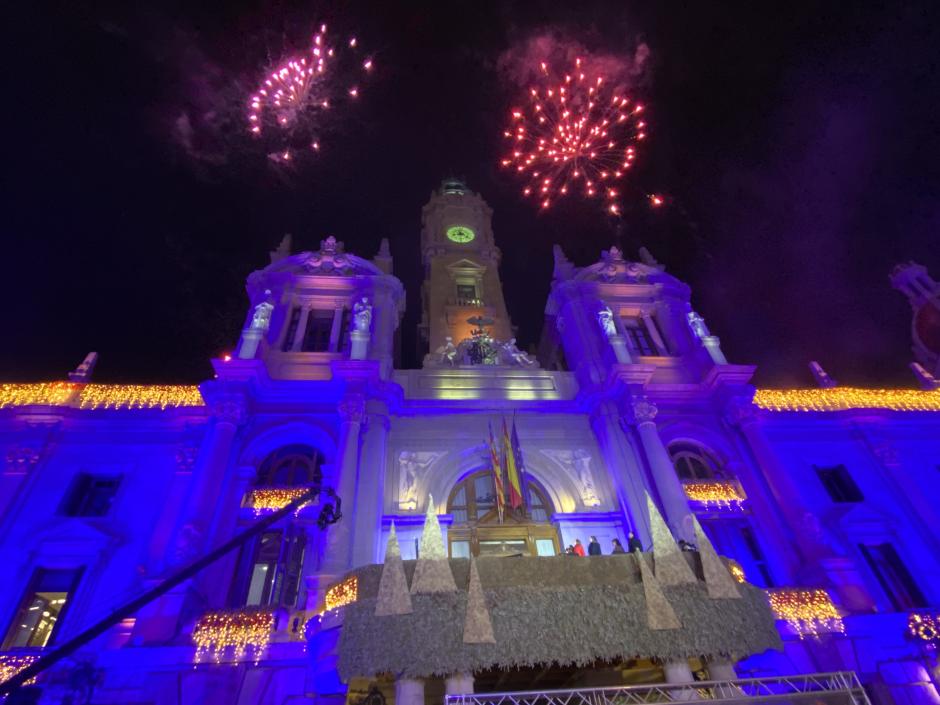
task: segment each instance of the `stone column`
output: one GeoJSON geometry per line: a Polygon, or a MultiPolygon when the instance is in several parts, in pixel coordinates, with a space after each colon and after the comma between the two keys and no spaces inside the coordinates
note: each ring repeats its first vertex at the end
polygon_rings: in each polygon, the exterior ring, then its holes
{"type": "Polygon", "coordinates": [[[737,398],[728,405],[727,414],[729,421],[737,425],[769,487],[790,531],[788,544],[796,546],[799,555],[791,555],[791,575],[807,585],[833,588],[840,603],[851,610],[870,611],[873,607],[872,598],[864,587],[865,582],[855,561],[843,555],[836,540],[828,534],[814,513],[808,510],[803,501],[801,489],[792,477],[788,469],[780,460],[759,425],[755,407],[749,399],[737,398]]]}
{"type": "Polygon", "coordinates": [[[669,349],[661,335],[659,330],[651,314],[647,311],[642,311],[641,316],[644,325],[658,349],[660,355],[669,355],[669,349]]]}
{"type": "Polygon", "coordinates": [[[341,421],[339,445],[338,475],[335,490],[343,504],[342,508],[343,516],[340,521],[327,529],[326,552],[323,563],[323,572],[337,576],[350,568],[354,535],[356,487],[359,468],[359,448],[360,432],[365,410],[364,398],[357,393],[346,396],[337,406],[341,421]]]}
{"type": "Polygon", "coordinates": [[[650,468],[653,481],[657,489],[666,520],[677,540],[682,539],[693,543],[694,539],[690,518],[691,514],[686,495],[667,450],[659,434],[654,420],[658,412],[656,405],[645,398],[635,398],[632,404],[633,419],[650,468]]]}
{"type": "Polygon", "coordinates": [[[461,674],[455,674],[450,676],[445,679],[445,695],[451,695],[473,694],[474,690],[474,678],[472,673],[465,673],[461,674]]]}
{"type": "Polygon", "coordinates": [[[709,660],[707,666],[710,680],[735,680],[737,676],[733,662],[731,660],[714,658],[709,660]]]}
{"type": "Polygon", "coordinates": [[[633,362],[628,350],[625,337],[619,333],[618,335],[608,336],[608,339],[614,351],[618,363],[623,364],[630,364],[633,362]]]}
{"type": "Polygon", "coordinates": [[[214,420],[207,433],[192,481],[193,485],[184,503],[175,533],[175,539],[171,548],[172,554],[170,563],[184,563],[198,555],[204,547],[208,529],[217,505],[217,494],[222,486],[237,429],[245,417],[245,404],[242,396],[226,395],[210,400],[214,420]]]}
{"type": "MultiPolygon", "coordinates": [[[[694,683],[694,678],[687,659],[677,659],[663,664],[666,682],[671,685],[682,684],[690,684],[694,683]]],[[[675,690],[670,692],[670,699],[677,701],[682,701],[695,700],[699,699],[696,691],[692,688],[675,690]]]]}
{"type": "Polygon", "coordinates": [[[355,567],[376,562],[377,545],[381,531],[385,478],[387,473],[386,458],[386,445],[389,428],[387,409],[384,403],[374,400],[367,403],[368,412],[363,433],[360,467],[355,493],[354,503],[347,515],[355,522],[351,565],[355,567]]]}
{"type": "Polygon", "coordinates": [[[591,414],[590,421],[605,465],[608,471],[608,480],[627,522],[644,544],[648,545],[651,540],[651,535],[645,500],[646,487],[643,480],[639,462],[632,446],[620,427],[618,411],[613,402],[601,402],[591,414]]]}
{"type": "Polygon", "coordinates": [[[310,306],[304,305],[301,310],[301,314],[298,321],[298,325],[294,335],[294,338],[290,347],[290,351],[296,352],[302,350],[302,346],[306,331],[309,315],[311,310],[310,306]]]}
{"type": "Polygon", "coordinates": [[[796,545],[801,555],[798,564],[792,565],[794,569],[808,561],[817,561],[833,554],[832,550],[822,542],[818,532],[813,529],[819,523],[810,514],[802,501],[802,494],[785,466],[781,463],[758,423],[756,409],[749,399],[739,398],[731,401],[726,410],[726,418],[730,424],[738,428],[746,443],[758,468],[762,473],[791,532],[791,539],[787,544],[796,545]]]}
{"type": "Polygon", "coordinates": [[[727,360],[720,348],[720,339],[716,336],[710,335],[702,339],[703,344],[712,360],[714,363],[722,365],[727,364],[727,360]]]}
{"type": "Polygon", "coordinates": [[[424,705],[424,681],[420,679],[400,678],[395,680],[395,705],[424,705]]]}

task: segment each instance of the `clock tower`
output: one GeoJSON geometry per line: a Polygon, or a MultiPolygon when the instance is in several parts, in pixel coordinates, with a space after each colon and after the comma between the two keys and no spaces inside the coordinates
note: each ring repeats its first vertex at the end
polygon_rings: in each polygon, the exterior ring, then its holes
{"type": "Polygon", "coordinates": [[[444,344],[447,336],[451,337],[455,345],[470,336],[475,326],[468,321],[477,317],[493,320],[485,329],[496,340],[507,341],[514,336],[506,308],[498,271],[500,252],[494,241],[491,220],[493,211],[478,194],[471,191],[459,179],[445,179],[423,208],[421,242],[424,279],[422,286],[422,318],[420,329],[422,341],[427,344],[426,352],[432,352],[444,344]]]}

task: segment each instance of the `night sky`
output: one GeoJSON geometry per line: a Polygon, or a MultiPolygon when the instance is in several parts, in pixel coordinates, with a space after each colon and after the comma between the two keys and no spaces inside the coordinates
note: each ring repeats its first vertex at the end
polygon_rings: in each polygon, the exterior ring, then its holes
{"type": "Polygon", "coordinates": [[[420,209],[444,175],[459,174],[492,205],[507,303],[523,349],[539,338],[556,242],[581,266],[619,239],[630,257],[643,244],[676,276],[692,285],[693,301],[733,362],[757,364],[760,386],[808,386],[807,362],[815,358],[841,383],[910,386],[910,307],[887,281],[893,264],[914,258],[940,279],[940,20],[937,3],[610,2],[604,3],[519,2],[217,3],[215,8],[188,3],[16,3],[3,24],[5,132],[0,281],[4,313],[0,381],[63,379],[91,349],[101,354],[96,381],[197,382],[210,376],[209,358],[235,347],[245,312],[244,278],[262,265],[285,232],[293,233],[295,249],[311,249],[331,233],[361,256],[372,257],[382,237],[390,238],[396,273],[409,291],[403,334],[404,365],[414,367],[420,284],[420,209]],[[570,202],[543,214],[520,196],[520,182],[499,167],[506,116],[521,92],[499,59],[541,33],[580,43],[591,51],[631,57],[641,41],[651,50],[637,92],[647,103],[651,132],[627,185],[628,207],[619,232],[595,204],[570,202]],[[325,128],[322,153],[289,171],[274,167],[245,140],[243,106],[257,76],[288,47],[300,48],[320,21],[356,34],[375,56],[376,71],[357,104],[325,128]],[[668,207],[652,212],[642,197],[651,192],[667,194],[668,207]],[[192,140],[180,139],[181,116],[193,126],[192,140]]]}

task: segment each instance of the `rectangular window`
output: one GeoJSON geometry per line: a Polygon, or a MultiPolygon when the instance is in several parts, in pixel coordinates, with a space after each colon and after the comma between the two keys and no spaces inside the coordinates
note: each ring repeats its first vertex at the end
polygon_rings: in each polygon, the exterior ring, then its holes
{"type": "Polygon", "coordinates": [[[66,607],[77,586],[82,569],[56,570],[39,568],[33,574],[19,608],[8,630],[3,645],[4,650],[18,648],[43,648],[50,643],[62,619],[66,607]]]}
{"type": "Polygon", "coordinates": [[[767,565],[765,557],[752,528],[746,525],[740,527],[740,533],[745,546],[752,560],[752,564],[757,570],[763,580],[763,587],[773,587],[774,583],[767,565]]]}
{"type": "Polygon", "coordinates": [[[458,299],[463,301],[474,300],[477,298],[475,285],[471,284],[456,284],[458,299]]]}
{"type": "Polygon", "coordinates": [[[282,351],[286,352],[291,350],[295,339],[300,318],[302,312],[301,307],[294,307],[291,312],[289,323],[287,329],[282,345],[282,351]]]}
{"type": "Polygon", "coordinates": [[[927,606],[925,598],[908,570],[891,544],[886,543],[871,545],[858,545],[869,567],[875,575],[876,579],[896,610],[900,611],[927,606]]]}
{"type": "Polygon", "coordinates": [[[459,541],[454,540],[450,544],[450,558],[470,558],[471,553],[470,550],[470,542],[465,540],[459,541]]]}
{"type": "Polygon", "coordinates": [[[276,606],[294,607],[300,591],[304,557],[306,534],[291,526],[287,531],[273,531],[265,532],[244,547],[240,556],[229,602],[231,607],[276,606]]]}
{"type": "Polygon", "coordinates": [[[74,517],[101,517],[107,515],[115,497],[121,480],[120,476],[105,475],[94,475],[89,473],[81,472],[75,478],[63,504],[62,513],[67,516],[74,517]]]}
{"type": "Polygon", "coordinates": [[[537,556],[555,556],[555,545],[553,539],[535,539],[537,556]]]}
{"type": "Polygon", "coordinates": [[[813,466],[820,480],[833,502],[840,503],[851,503],[864,501],[864,497],[845,466],[841,464],[831,467],[823,467],[813,466]]]}
{"type": "Polygon", "coordinates": [[[660,354],[644,322],[641,318],[625,318],[621,319],[632,350],[637,354],[641,356],[655,356],[660,354]]]}
{"type": "Polygon", "coordinates": [[[305,352],[329,352],[334,315],[334,310],[315,309],[308,312],[307,325],[301,349],[305,352]]]}

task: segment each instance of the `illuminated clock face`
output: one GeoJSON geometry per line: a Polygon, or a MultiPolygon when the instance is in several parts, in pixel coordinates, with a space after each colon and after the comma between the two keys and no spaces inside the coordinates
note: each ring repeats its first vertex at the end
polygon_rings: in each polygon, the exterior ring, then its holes
{"type": "Polygon", "coordinates": [[[475,238],[475,234],[473,230],[464,226],[452,226],[447,229],[446,234],[450,240],[456,243],[466,243],[470,242],[475,238]]]}

